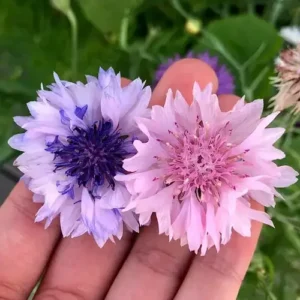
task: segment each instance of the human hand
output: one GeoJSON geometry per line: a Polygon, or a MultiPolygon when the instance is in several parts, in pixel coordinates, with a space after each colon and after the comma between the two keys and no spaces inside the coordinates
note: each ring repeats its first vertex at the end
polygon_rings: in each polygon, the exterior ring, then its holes
{"type": "MultiPolygon", "coordinates": [[[[86,235],[73,239],[69,238],[61,239],[58,219],[45,231],[42,224],[33,222],[39,205],[32,202],[32,195],[25,187],[20,181],[0,209],[0,299],[15,300],[26,299],[43,273],[43,279],[35,297],[36,300],[61,299],[65,300],[82,299],[133,300],[137,299],[150,300],[162,300],[173,299],[177,300],[212,299],[232,300],[236,298],[243,279],[254,252],[262,225],[252,221],[252,236],[248,239],[234,233],[229,243],[217,253],[215,249],[210,249],[204,257],[191,253],[186,246],[181,248],[178,241],[169,242],[167,236],[159,235],[155,220],[150,226],[142,228],[140,234],[136,236],[127,232],[116,244],[109,242],[101,250],[96,244],[91,236],[86,235]]],[[[163,105],[167,89],[180,90],[187,101],[192,101],[192,86],[196,80],[202,88],[211,81],[216,92],[218,84],[216,76],[211,68],[199,60],[185,59],[176,63],[169,68],[153,92],[152,105],[163,105]]],[[[230,110],[239,97],[233,95],[220,95],[221,110],[230,110]]],[[[262,209],[259,205],[253,203],[256,209],[262,209]]],[[[124,85],[129,82],[126,78],[122,80],[124,85]]]]}

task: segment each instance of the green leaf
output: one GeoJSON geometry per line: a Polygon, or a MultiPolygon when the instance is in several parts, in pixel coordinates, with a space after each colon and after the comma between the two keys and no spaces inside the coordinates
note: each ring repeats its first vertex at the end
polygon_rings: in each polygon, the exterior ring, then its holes
{"type": "Polygon", "coordinates": [[[230,68],[234,74],[237,84],[237,93],[246,95],[247,100],[252,100],[259,97],[269,97],[271,92],[270,84],[268,79],[273,69],[273,62],[281,47],[282,43],[282,39],[278,36],[277,32],[273,26],[265,21],[253,15],[240,15],[242,16],[228,18],[210,23],[206,29],[203,36],[195,50],[208,50],[213,54],[218,55],[230,68]]]}
{"type": "Polygon", "coordinates": [[[120,28],[121,22],[126,13],[131,10],[137,7],[143,0],[125,0],[127,1],[113,0],[108,1],[106,0],[77,0],[80,6],[87,19],[100,31],[104,33],[119,32],[120,28]]]}
{"type": "Polygon", "coordinates": [[[0,130],[0,164],[4,163],[7,160],[16,152],[7,144],[8,139],[17,132],[17,128],[14,123],[13,116],[20,114],[24,107],[15,99],[0,94],[1,107],[0,114],[0,128],[5,128],[5,130],[0,130]]]}

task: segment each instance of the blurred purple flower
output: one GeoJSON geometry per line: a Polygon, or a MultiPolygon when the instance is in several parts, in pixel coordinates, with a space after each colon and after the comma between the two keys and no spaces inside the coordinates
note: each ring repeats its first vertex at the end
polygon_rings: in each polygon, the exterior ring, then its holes
{"type": "Polygon", "coordinates": [[[177,53],[173,58],[169,58],[165,63],[160,64],[155,74],[154,85],[156,85],[162,77],[166,70],[175,62],[183,58],[195,58],[200,59],[212,67],[212,69],[216,72],[219,82],[218,94],[230,94],[234,93],[235,87],[234,81],[234,77],[228,69],[224,64],[219,64],[218,57],[214,56],[210,56],[208,52],[196,54],[192,52],[188,52],[186,56],[182,57],[177,53]]]}

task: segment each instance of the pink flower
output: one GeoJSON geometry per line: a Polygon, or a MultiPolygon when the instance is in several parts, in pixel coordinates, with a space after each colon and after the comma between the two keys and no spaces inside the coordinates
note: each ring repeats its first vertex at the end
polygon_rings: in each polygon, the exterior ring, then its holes
{"type": "Polygon", "coordinates": [[[272,96],[271,100],[274,106],[274,110],[281,110],[285,109],[289,107],[293,107],[293,112],[299,113],[300,111],[300,51],[300,43],[297,47],[285,50],[280,53],[280,57],[278,57],[275,61],[277,76],[271,78],[271,83],[278,89],[278,93],[273,97],[272,96]]]}
{"type": "Polygon", "coordinates": [[[233,230],[244,236],[251,236],[251,219],[273,226],[268,214],[251,208],[250,202],[251,198],[266,207],[275,205],[274,196],[281,196],[274,188],[288,186],[296,182],[298,173],[288,166],[278,167],[272,160],[283,158],[286,154],[272,146],[284,132],[284,128],[266,128],[279,113],[274,113],[262,119],[263,100],[246,103],[241,98],[230,112],[221,112],[217,96],[212,93],[212,86],[208,85],[203,91],[195,82],[193,93],[194,101],[189,106],[179,91],[173,98],[172,90],[168,91],[164,107],[153,106],[151,119],[138,118],[137,123],[140,129],[149,138],[146,143],[139,141],[133,142],[138,154],[125,160],[123,167],[128,171],[134,173],[117,175],[115,180],[124,181],[132,197],[127,209],[135,209],[141,225],[149,224],[152,213],[156,214],[160,233],[166,233],[170,239],[180,239],[182,245],[188,244],[190,250],[197,253],[201,246],[201,256],[211,247],[215,246],[218,251],[221,244],[226,244],[230,239],[233,230]]]}

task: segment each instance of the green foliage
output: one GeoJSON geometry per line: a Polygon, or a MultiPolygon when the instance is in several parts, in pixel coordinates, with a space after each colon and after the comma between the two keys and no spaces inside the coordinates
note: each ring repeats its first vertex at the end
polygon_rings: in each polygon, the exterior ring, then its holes
{"type": "Polygon", "coordinates": [[[87,19],[99,30],[104,33],[119,32],[122,20],[125,16],[127,14],[141,3],[141,0],[129,0],[125,1],[113,0],[108,1],[104,0],[77,0],[82,9],[87,19]]]}
{"type": "Polygon", "coordinates": [[[230,66],[236,77],[238,83],[237,90],[237,94],[245,94],[247,101],[252,100],[259,97],[263,98],[270,97],[271,91],[271,87],[268,79],[273,69],[273,62],[282,45],[282,41],[275,29],[271,24],[251,14],[238,16],[212,22],[208,25],[204,33],[204,37],[199,42],[200,45],[194,49],[199,51],[207,49],[212,53],[222,57],[224,61],[230,66]]]}
{"type": "MultiPolygon", "coordinates": [[[[16,155],[7,145],[7,139],[17,130],[13,123],[13,115],[27,115],[26,103],[35,98],[35,92],[43,81],[45,86],[52,82],[52,74],[54,70],[65,80],[84,80],[84,74],[96,74],[99,66],[106,68],[112,66],[126,77],[132,78],[139,77],[151,84],[155,70],[159,63],[178,53],[183,55],[192,50],[196,52],[208,51],[217,56],[234,73],[237,86],[236,93],[240,95],[245,94],[248,101],[258,98],[265,98],[266,103],[275,92],[268,81],[273,72],[273,62],[282,47],[282,41],[277,32],[281,26],[300,23],[300,5],[298,0],[237,0],[162,0],[145,1],[139,0],[72,0],[51,0],[47,1],[31,0],[9,0],[0,2],[0,128],[0,163],[16,155]],[[202,25],[193,32],[185,27],[189,19],[202,25]]],[[[284,200],[279,199],[276,208],[269,211],[273,218],[276,229],[264,227],[256,254],[246,277],[238,299],[245,300],[249,299],[294,300],[300,297],[299,277],[300,273],[299,257],[300,253],[300,203],[300,183],[283,191],[284,200]]],[[[287,157],[281,163],[290,165],[300,170],[300,129],[294,125],[298,120],[286,112],[278,120],[276,125],[287,127],[287,133],[278,145],[287,153],[287,157]]]]}
{"type": "Polygon", "coordinates": [[[0,94],[1,99],[0,120],[0,128],[2,129],[0,132],[0,165],[13,156],[14,154],[13,150],[8,146],[7,141],[12,135],[16,133],[16,128],[13,123],[12,114],[17,115],[19,114],[22,108],[21,104],[17,101],[11,97],[0,94]]]}

